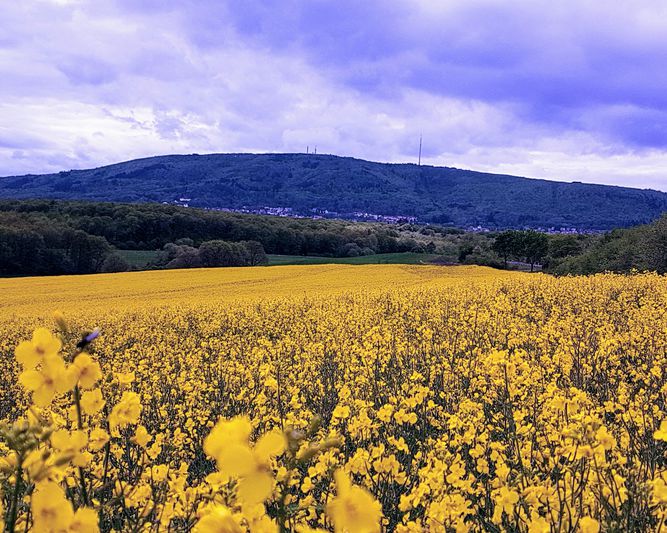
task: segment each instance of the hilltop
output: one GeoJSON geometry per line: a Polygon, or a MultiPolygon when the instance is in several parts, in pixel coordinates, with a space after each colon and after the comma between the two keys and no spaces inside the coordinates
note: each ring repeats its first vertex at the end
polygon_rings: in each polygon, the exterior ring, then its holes
{"type": "Polygon", "coordinates": [[[375,215],[409,218],[414,216],[417,221],[468,227],[500,228],[517,227],[542,228],[574,228],[578,230],[605,230],[650,222],[667,210],[667,193],[614,186],[559,182],[441,167],[382,163],[329,155],[289,154],[194,154],[150,157],[87,170],[71,170],[53,174],[0,177],[0,197],[15,199],[39,198],[128,202],[158,202],[186,204],[193,207],[243,209],[259,212],[268,207],[284,214],[346,218],[371,218],[375,215]]]}

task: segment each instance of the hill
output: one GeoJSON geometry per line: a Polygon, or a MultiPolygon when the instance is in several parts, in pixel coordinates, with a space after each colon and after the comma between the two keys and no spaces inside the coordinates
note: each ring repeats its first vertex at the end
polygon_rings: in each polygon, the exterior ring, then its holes
{"type": "Polygon", "coordinates": [[[453,225],[463,227],[481,226],[487,228],[527,227],[532,228],[576,228],[580,230],[605,230],[650,222],[667,210],[667,193],[611,186],[549,181],[442,167],[379,163],[328,155],[288,154],[195,154],[151,157],[88,170],[71,170],[55,174],[0,177],[0,197],[16,199],[41,198],[98,200],[122,202],[153,202],[182,203],[197,207],[260,210],[267,207],[282,208],[284,213],[311,216],[318,214],[341,218],[366,218],[370,215],[414,217],[419,221],[453,225]]]}

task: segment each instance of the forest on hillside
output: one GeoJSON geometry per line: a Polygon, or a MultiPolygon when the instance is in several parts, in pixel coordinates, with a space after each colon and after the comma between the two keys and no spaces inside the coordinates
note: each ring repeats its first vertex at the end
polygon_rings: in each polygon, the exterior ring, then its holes
{"type": "Polygon", "coordinates": [[[261,210],[268,207],[289,210],[292,214],[310,216],[314,214],[349,219],[362,219],[368,216],[414,217],[417,222],[470,228],[480,226],[489,230],[522,229],[575,228],[579,230],[607,230],[651,222],[667,209],[667,193],[623,187],[541,180],[452,168],[410,164],[388,164],[322,154],[193,154],[160,156],[124,162],[94,169],[65,171],[54,174],[17,176],[0,178],[0,197],[19,199],[49,198],[67,200],[130,202],[186,203],[191,207],[261,210]]]}

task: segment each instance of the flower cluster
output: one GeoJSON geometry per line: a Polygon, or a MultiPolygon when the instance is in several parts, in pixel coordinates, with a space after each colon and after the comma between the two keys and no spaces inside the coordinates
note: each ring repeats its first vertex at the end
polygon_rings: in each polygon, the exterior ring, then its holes
{"type": "Polygon", "coordinates": [[[667,516],[667,286],[665,277],[649,274],[556,278],[545,276],[471,276],[445,282],[425,267],[423,283],[411,284],[395,270],[383,271],[385,290],[342,290],[332,266],[329,290],[317,276],[317,291],[306,297],[267,297],[268,287],[253,286],[262,296],[247,302],[189,301],[186,296],[151,307],[123,299],[117,309],[74,310],[57,318],[58,332],[46,331],[40,308],[18,320],[0,312],[0,343],[3,386],[0,390],[0,482],[5,526],[12,530],[81,531],[86,530],[238,532],[491,531],[545,532],[656,531],[664,529],[667,516]],[[99,325],[102,335],[74,335],[92,323],[99,325]]]}
{"type": "MultiPolygon", "coordinates": [[[[185,462],[174,472],[168,464],[156,462],[162,452],[163,436],[152,436],[140,422],[143,407],[139,393],[127,389],[110,411],[101,412],[107,404],[100,389],[95,386],[102,377],[100,365],[83,349],[98,337],[99,333],[86,334],[76,346],[71,364],[67,364],[61,353],[69,329],[63,315],[58,313],[55,321],[61,329],[58,336],[43,328],[35,329],[31,341],[21,342],[15,350],[16,360],[24,367],[18,381],[32,396],[33,401],[25,416],[12,424],[4,423],[0,430],[4,442],[3,471],[12,496],[2,523],[12,532],[19,528],[50,533],[84,533],[110,529],[147,530],[163,527],[217,533],[230,531],[274,532],[289,525],[305,531],[315,531],[306,523],[294,523],[295,515],[288,509],[290,484],[283,483],[279,496],[275,495],[279,483],[277,457],[286,453],[289,457],[280,468],[283,481],[293,475],[298,463],[305,464],[322,452],[338,446],[339,440],[331,438],[320,444],[306,441],[314,432],[285,431],[277,428],[264,434],[253,445],[250,440],[253,430],[250,418],[242,416],[220,420],[203,442],[204,452],[215,461],[218,470],[208,475],[199,486],[185,486],[189,467],[185,462]],[[103,458],[95,464],[95,455],[103,451],[103,458]],[[265,503],[277,509],[271,514],[265,503]]],[[[381,516],[380,506],[366,490],[352,485],[342,472],[336,473],[338,494],[330,503],[330,515],[336,531],[379,531],[381,516]]],[[[134,372],[116,374],[117,385],[123,390],[134,382],[134,372]]]]}

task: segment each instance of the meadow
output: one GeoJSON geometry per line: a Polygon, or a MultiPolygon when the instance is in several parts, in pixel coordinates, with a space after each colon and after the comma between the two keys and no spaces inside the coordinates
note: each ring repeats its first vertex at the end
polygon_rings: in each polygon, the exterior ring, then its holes
{"type": "MultiPolygon", "coordinates": [[[[330,257],[320,256],[268,254],[268,266],[331,264],[351,264],[355,265],[364,264],[427,264],[442,258],[441,255],[435,254],[409,252],[387,253],[365,255],[354,257],[330,257]]],[[[159,256],[159,250],[118,250],[119,255],[125,259],[131,267],[138,269],[146,268],[151,262],[155,262],[159,256]]]]}
{"type": "Polygon", "coordinates": [[[667,279],[650,274],[558,278],[482,268],[405,265],[310,265],[263,268],[202,269],[0,280],[0,419],[0,470],[5,527],[11,531],[243,531],[400,531],[504,531],[537,532],[658,531],[664,527],[667,493],[666,453],[667,279]]]}

